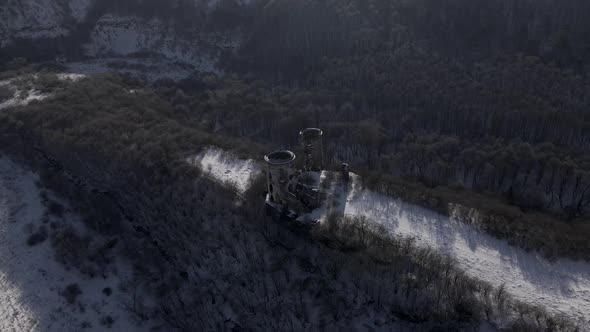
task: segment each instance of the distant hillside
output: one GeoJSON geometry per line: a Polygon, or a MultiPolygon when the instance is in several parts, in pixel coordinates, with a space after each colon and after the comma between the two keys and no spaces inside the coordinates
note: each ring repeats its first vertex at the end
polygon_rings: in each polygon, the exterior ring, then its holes
{"type": "MultiPolygon", "coordinates": [[[[77,60],[89,57],[120,56],[143,54],[153,54],[184,63],[196,63],[203,55],[216,57],[221,49],[235,46],[238,32],[227,32],[233,29],[240,23],[224,19],[228,1],[177,1],[172,3],[157,1],[113,1],[73,0],[67,1],[45,0],[40,2],[28,0],[10,0],[0,6],[0,61],[6,61],[16,57],[24,57],[30,61],[77,60]],[[226,23],[212,23],[226,20],[226,23]]],[[[229,0],[231,9],[236,13],[243,5],[229,0]]]]}

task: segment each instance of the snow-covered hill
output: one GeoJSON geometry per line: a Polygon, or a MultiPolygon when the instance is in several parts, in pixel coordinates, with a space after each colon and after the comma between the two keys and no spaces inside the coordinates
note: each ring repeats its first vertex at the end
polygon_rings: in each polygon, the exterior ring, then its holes
{"type": "Polygon", "coordinates": [[[56,236],[66,234],[64,230],[78,234],[83,241],[81,246],[93,251],[105,241],[84,226],[77,215],[69,211],[66,203],[38,186],[38,175],[26,170],[10,159],[0,156],[0,331],[7,332],[34,331],[103,331],[109,329],[116,331],[146,331],[151,327],[150,322],[141,322],[126,309],[132,303],[131,290],[132,269],[128,263],[115,255],[111,257],[113,261],[100,271],[82,273],[57,261],[56,236]],[[63,204],[64,210],[60,212],[57,204],[63,204]]]}
{"type": "MultiPolygon", "coordinates": [[[[338,203],[329,209],[314,211],[315,217],[324,218],[333,213],[354,217],[366,217],[369,221],[385,225],[393,236],[397,236],[413,238],[418,245],[432,248],[443,254],[451,256],[468,275],[487,282],[496,287],[503,286],[515,299],[531,305],[540,306],[555,314],[561,314],[575,321],[582,327],[582,331],[590,331],[590,264],[563,259],[552,262],[533,252],[529,252],[477,230],[473,225],[463,223],[418,206],[362,188],[359,177],[353,174],[350,188],[344,188],[340,185],[332,186],[330,193],[338,203]]],[[[229,182],[241,190],[247,190],[250,178],[261,170],[252,160],[242,160],[229,153],[216,149],[210,149],[188,161],[201,168],[205,173],[221,182],[229,182]]],[[[457,212],[464,213],[457,206],[457,212]]]]}

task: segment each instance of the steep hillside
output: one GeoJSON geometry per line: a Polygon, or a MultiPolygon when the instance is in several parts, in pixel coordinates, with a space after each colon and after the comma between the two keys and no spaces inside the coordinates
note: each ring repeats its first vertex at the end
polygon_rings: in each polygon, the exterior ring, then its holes
{"type": "MultiPolygon", "coordinates": [[[[157,302],[147,316],[164,319],[168,327],[183,330],[341,330],[345,329],[472,330],[485,326],[492,329],[574,331],[573,321],[586,329],[590,318],[588,263],[590,256],[590,23],[590,2],[584,0],[90,0],[4,0],[0,5],[0,149],[22,164],[10,169],[29,167],[39,174],[39,188],[49,188],[69,202],[80,218],[65,218],[99,238],[116,236],[134,262],[133,282],[146,287],[157,302]],[[336,169],[346,162],[357,176],[351,188],[328,189],[329,204],[322,223],[312,231],[294,231],[265,217],[261,203],[263,179],[248,175],[265,172],[253,161],[277,147],[303,152],[295,131],[312,126],[324,130],[323,161],[327,169],[336,169]],[[226,157],[227,149],[249,161],[243,164],[226,157]]],[[[19,286],[4,277],[1,292],[12,306],[0,309],[3,318],[26,309],[18,307],[19,286]]],[[[46,251],[29,251],[16,236],[6,250],[35,262],[49,253],[49,241],[34,246],[46,251]]],[[[0,272],[18,270],[11,259],[1,262],[0,272]]],[[[8,178],[4,196],[20,196],[8,178]]],[[[44,233],[34,225],[25,229],[34,240],[44,233]]],[[[5,210],[21,210],[9,199],[4,199],[5,210]]],[[[38,207],[27,199],[27,211],[39,215],[38,207]]],[[[18,321],[34,326],[32,314],[18,321]]],[[[20,232],[8,225],[9,238],[20,232]]],[[[69,286],[51,282],[55,289],[69,286]]]]}
{"type": "MultiPolygon", "coordinates": [[[[329,201],[335,202],[313,211],[313,217],[320,219],[321,224],[328,224],[330,217],[337,215],[350,218],[356,223],[378,224],[383,226],[383,230],[395,237],[411,239],[418,246],[432,249],[449,256],[456,261],[459,267],[469,275],[504,290],[518,300],[541,307],[554,314],[567,316],[582,327],[590,325],[590,262],[575,262],[568,259],[561,259],[550,261],[533,252],[527,252],[502,240],[496,239],[477,228],[479,213],[455,205],[454,213],[449,217],[443,216],[432,211],[373,191],[363,187],[361,177],[353,173],[349,186],[343,186],[341,182],[332,180],[328,191],[329,201]]],[[[250,186],[250,179],[255,178],[261,169],[261,161],[240,159],[231,153],[211,148],[187,161],[199,167],[208,175],[224,184],[234,186],[238,192],[245,193],[250,186]]],[[[322,179],[328,179],[330,172],[325,170],[322,174],[322,179]]]]}
{"type": "Polygon", "coordinates": [[[145,331],[156,325],[142,320],[128,309],[133,305],[135,296],[146,297],[143,293],[133,286],[133,271],[131,265],[121,255],[122,246],[84,226],[79,215],[73,211],[69,204],[49,190],[39,186],[39,176],[5,156],[0,156],[0,331],[102,331],[106,328],[122,331],[145,331]]]}
{"type": "Polygon", "coordinates": [[[0,47],[6,47],[22,39],[29,40],[61,38],[69,35],[72,31],[73,26],[77,23],[82,23],[85,19],[91,4],[91,0],[70,0],[66,1],[46,0],[37,1],[25,0],[7,0],[0,7],[0,47]]]}
{"type": "Polygon", "coordinates": [[[194,1],[181,1],[165,6],[153,1],[140,2],[132,0],[113,1],[73,0],[68,1],[46,0],[41,1],[23,0],[9,0],[0,6],[0,56],[0,60],[8,60],[18,57],[23,57],[32,61],[75,60],[113,56],[145,55],[150,54],[169,60],[190,64],[203,71],[210,71],[220,51],[235,47],[239,33],[235,31],[220,31],[205,28],[213,15],[218,12],[217,2],[204,0],[194,1]]]}

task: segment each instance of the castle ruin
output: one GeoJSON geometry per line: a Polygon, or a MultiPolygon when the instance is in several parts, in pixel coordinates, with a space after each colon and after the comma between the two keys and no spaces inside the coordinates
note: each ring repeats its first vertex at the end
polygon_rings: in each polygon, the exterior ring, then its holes
{"type": "MultiPolygon", "coordinates": [[[[308,128],[300,131],[300,143],[304,158],[303,165],[300,169],[296,169],[296,155],[290,150],[280,150],[272,152],[264,157],[267,165],[267,189],[266,202],[268,214],[282,220],[296,220],[303,222],[300,217],[320,207],[324,198],[320,189],[320,183],[324,167],[323,130],[316,128],[308,128]]],[[[313,224],[318,221],[306,221],[313,224]]],[[[345,171],[348,172],[348,166],[345,171]]]]}

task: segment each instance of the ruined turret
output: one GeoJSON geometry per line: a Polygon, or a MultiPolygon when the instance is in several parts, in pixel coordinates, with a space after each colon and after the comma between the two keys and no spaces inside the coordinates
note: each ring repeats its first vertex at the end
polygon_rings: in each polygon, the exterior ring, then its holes
{"type": "Polygon", "coordinates": [[[308,128],[301,131],[300,134],[300,138],[305,158],[304,165],[304,171],[320,171],[324,168],[323,159],[323,133],[321,129],[315,128],[308,128]]]}
{"type": "Polygon", "coordinates": [[[292,198],[290,187],[294,179],[296,171],[294,165],[296,157],[293,152],[286,150],[278,150],[266,155],[264,158],[267,164],[267,171],[268,199],[271,203],[286,205],[292,198]]]}
{"type": "Polygon", "coordinates": [[[323,155],[322,130],[315,128],[309,128],[299,132],[305,158],[302,169],[296,169],[295,164],[296,157],[293,152],[286,150],[275,151],[265,156],[265,160],[267,164],[267,191],[265,203],[268,215],[277,220],[295,221],[303,225],[313,225],[318,223],[319,219],[310,219],[308,214],[321,206],[323,196],[320,189],[323,165],[323,155]]]}

